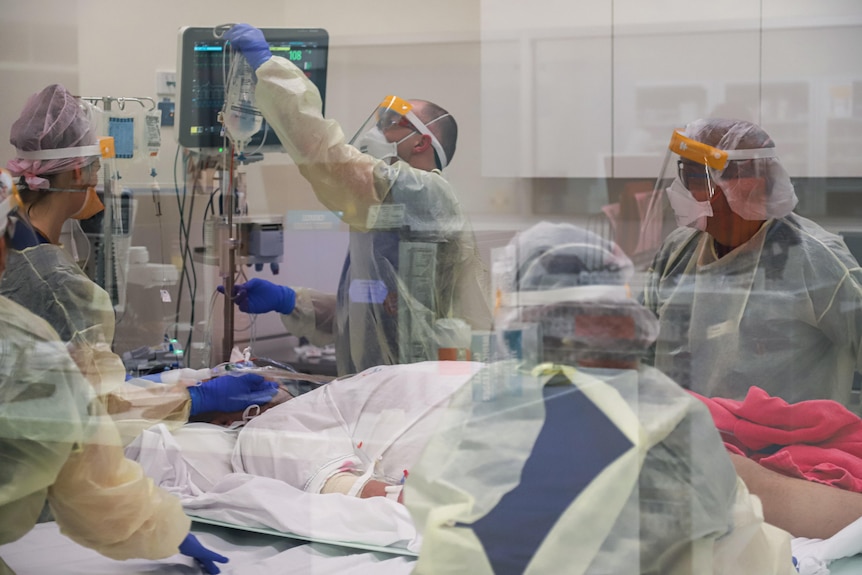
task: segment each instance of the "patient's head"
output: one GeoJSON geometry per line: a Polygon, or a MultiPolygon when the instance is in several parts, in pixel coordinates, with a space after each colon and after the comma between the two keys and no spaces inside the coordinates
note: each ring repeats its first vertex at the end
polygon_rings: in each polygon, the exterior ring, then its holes
{"type": "Polygon", "coordinates": [[[541,327],[544,361],[608,368],[633,367],[645,350],[657,337],[658,324],[652,313],[632,299],[628,285],[633,273],[633,264],[617,245],[573,224],[554,224],[543,222],[521,233],[510,242],[517,263],[496,326],[502,330],[514,323],[538,323],[541,327]]]}

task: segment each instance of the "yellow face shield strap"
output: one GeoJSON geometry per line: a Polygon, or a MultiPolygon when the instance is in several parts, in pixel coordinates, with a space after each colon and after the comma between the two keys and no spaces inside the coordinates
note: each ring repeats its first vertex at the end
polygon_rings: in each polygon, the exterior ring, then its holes
{"type": "Polygon", "coordinates": [[[728,159],[728,155],[727,151],[721,150],[686,137],[677,131],[674,131],[668,148],[673,152],[684,158],[702,165],[705,165],[717,170],[724,170],[728,159]]]}

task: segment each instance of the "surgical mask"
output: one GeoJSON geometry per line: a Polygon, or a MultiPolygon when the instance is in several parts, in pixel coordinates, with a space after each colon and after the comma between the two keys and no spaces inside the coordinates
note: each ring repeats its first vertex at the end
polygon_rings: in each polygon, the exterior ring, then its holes
{"type": "Polygon", "coordinates": [[[85,220],[90,218],[103,211],[105,207],[98,195],[94,187],[88,187],[86,191],[86,197],[82,207],[70,217],[77,220],[85,220]]]}
{"type": "Polygon", "coordinates": [[[86,192],[86,196],[83,204],[79,210],[69,217],[80,220],[88,219],[101,212],[105,209],[104,205],[99,197],[95,187],[90,186],[85,190],[73,188],[57,188],[53,187],[39,188],[39,191],[45,191],[67,193],[79,193],[86,192]]]}
{"type": "Polygon", "coordinates": [[[355,146],[363,153],[368,154],[380,160],[401,159],[398,155],[398,146],[408,138],[414,135],[417,132],[412,132],[397,142],[392,142],[388,141],[384,133],[377,127],[373,127],[361,137],[355,146]]]}
{"type": "MultiPolygon", "coordinates": [[[[86,192],[86,196],[83,204],[79,210],[69,217],[80,220],[88,219],[104,210],[104,205],[98,196],[95,187],[89,185],[86,189],[76,188],[68,188],[46,187],[36,188],[37,191],[45,191],[67,193],[79,193],[86,192]]],[[[87,172],[87,179],[91,179],[92,167],[93,163],[86,166],[87,172]]]]}
{"type": "Polygon", "coordinates": [[[697,201],[679,179],[675,178],[672,183],[666,190],[667,195],[676,217],[677,225],[684,227],[690,227],[701,231],[705,231],[707,217],[713,216],[713,210],[710,201],[697,201]]]}

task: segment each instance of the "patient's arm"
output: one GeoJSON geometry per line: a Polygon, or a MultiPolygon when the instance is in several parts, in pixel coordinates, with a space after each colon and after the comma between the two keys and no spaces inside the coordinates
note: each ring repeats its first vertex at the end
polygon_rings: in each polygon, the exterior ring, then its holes
{"type": "MultiPolygon", "coordinates": [[[[348,494],[354,486],[355,482],[360,479],[360,475],[347,471],[338,473],[329,478],[324,485],[320,493],[341,493],[348,494]]],[[[361,488],[357,496],[361,498],[379,497],[387,497],[386,488],[391,486],[392,484],[369,478],[361,488]]],[[[398,502],[403,504],[403,490],[398,495],[398,502]]]]}
{"type": "Polygon", "coordinates": [[[767,522],[789,532],[795,537],[817,538],[824,539],[830,537],[846,526],[862,516],[862,494],[852,492],[802,479],[787,477],[766,468],[756,462],[736,454],[729,454],[738,474],[745,483],[750,492],[758,496],[762,502],[764,517],[767,522]]]}
{"type": "MultiPolygon", "coordinates": [[[[360,498],[379,497],[387,497],[386,488],[393,485],[377,480],[369,480],[362,489],[360,493],[360,498]]],[[[398,494],[397,501],[403,504],[403,489],[398,494]]]]}

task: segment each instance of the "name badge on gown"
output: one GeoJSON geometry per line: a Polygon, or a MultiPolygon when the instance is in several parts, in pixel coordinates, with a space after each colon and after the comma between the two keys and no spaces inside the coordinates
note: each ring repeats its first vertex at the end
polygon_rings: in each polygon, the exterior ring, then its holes
{"type": "Polygon", "coordinates": [[[401,227],[405,220],[406,205],[402,204],[386,204],[384,205],[377,205],[369,207],[367,222],[368,229],[396,229],[401,227]]]}

